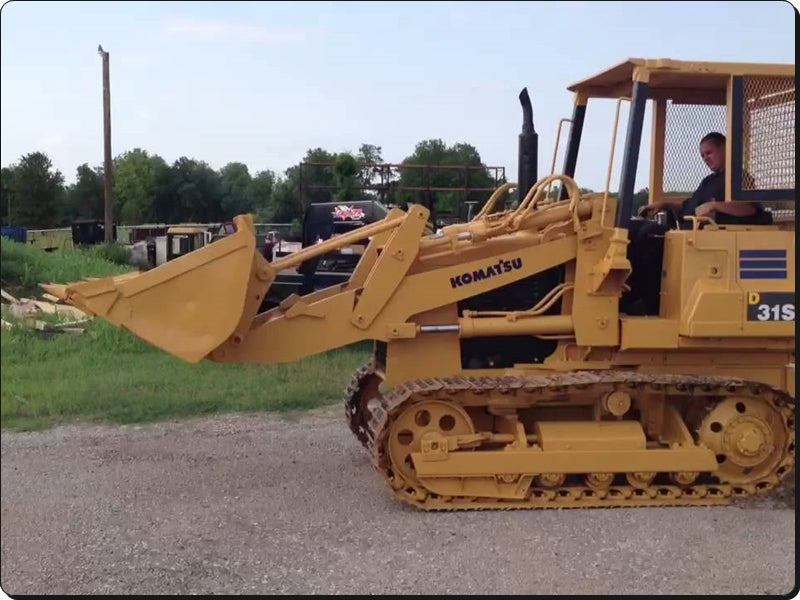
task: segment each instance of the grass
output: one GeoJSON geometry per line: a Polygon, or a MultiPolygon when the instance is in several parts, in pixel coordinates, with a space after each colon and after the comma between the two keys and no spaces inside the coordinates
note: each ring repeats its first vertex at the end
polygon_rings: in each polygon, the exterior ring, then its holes
{"type": "MultiPolygon", "coordinates": [[[[140,423],[230,412],[285,411],[303,410],[339,402],[352,373],[370,357],[371,346],[366,342],[287,364],[269,365],[244,365],[204,362],[189,365],[98,318],[86,324],[83,335],[59,334],[43,338],[40,332],[21,329],[0,331],[0,421],[5,430],[34,430],[69,422],[108,422],[120,424],[140,423]]],[[[41,281],[65,282],[120,273],[131,270],[80,251],[46,252],[3,241],[2,267],[4,287],[9,284],[19,290],[34,288],[41,281]]]]}
{"type": "Polygon", "coordinates": [[[272,365],[244,365],[203,362],[194,365],[183,362],[102,321],[93,321],[83,335],[60,334],[47,339],[27,329],[0,332],[0,387],[2,428],[18,430],[39,429],[66,422],[109,422],[121,424],[139,423],[227,412],[286,411],[314,408],[340,401],[345,387],[353,372],[369,358],[370,346],[363,344],[337,350],[288,364],[272,365]]]}
{"type": "Polygon", "coordinates": [[[102,244],[97,244],[89,247],[88,251],[90,256],[94,258],[99,258],[119,265],[123,265],[130,270],[130,261],[132,257],[132,252],[130,248],[125,245],[114,243],[102,244]]]}
{"type": "Polygon", "coordinates": [[[21,295],[41,294],[43,290],[39,287],[39,283],[67,283],[79,281],[85,277],[100,277],[116,275],[136,270],[133,266],[107,260],[110,256],[119,262],[127,249],[118,247],[108,248],[101,245],[82,250],[69,248],[46,252],[34,246],[16,243],[6,238],[0,238],[0,277],[4,290],[21,295]]]}

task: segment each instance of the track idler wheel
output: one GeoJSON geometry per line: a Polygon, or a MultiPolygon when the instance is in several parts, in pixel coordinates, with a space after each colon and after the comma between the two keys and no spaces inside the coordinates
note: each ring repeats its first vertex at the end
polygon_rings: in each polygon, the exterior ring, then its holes
{"type": "Polygon", "coordinates": [[[732,397],[718,404],[703,419],[699,432],[699,441],[713,451],[716,455],[719,466],[716,475],[723,483],[745,484],[757,481],[773,472],[784,453],[789,435],[788,429],[780,412],[768,403],[758,399],[743,397],[732,397]]]}
{"type": "Polygon", "coordinates": [[[423,439],[430,434],[442,436],[466,435],[474,433],[473,421],[461,407],[441,401],[431,400],[413,404],[400,414],[391,427],[388,444],[389,457],[395,473],[401,476],[408,482],[419,485],[411,456],[412,453],[421,452],[423,439]]]}

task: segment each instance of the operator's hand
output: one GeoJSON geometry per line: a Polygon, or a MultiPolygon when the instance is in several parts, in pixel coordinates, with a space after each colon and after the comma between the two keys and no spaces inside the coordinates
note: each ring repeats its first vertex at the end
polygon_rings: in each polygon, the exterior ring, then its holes
{"type": "Polygon", "coordinates": [[[666,203],[660,202],[655,202],[655,203],[643,205],[638,212],[639,216],[646,216],[650,213],[656,213],[663,209],[666,203]]]}
{"type": "Polygon", "coordinates": [[[718,202],[713,198],[709,201],[699,205],[695,210],[695,215],[699,217],[707,217],[714,211],[718,209],[718,202]]]}

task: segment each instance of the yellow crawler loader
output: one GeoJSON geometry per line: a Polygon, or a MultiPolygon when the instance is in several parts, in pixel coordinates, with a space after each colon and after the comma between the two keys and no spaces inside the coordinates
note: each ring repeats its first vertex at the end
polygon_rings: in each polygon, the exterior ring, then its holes
{"type": "Polygon", "coordinates": [[[523,113],[518,183],[500,186],[474,219],[433,232],[426,229],[429,211],[419,204],[392,210],[384,219],[270,263],[258,253],[251,215],[236,216],[236,233],[145,273],[44,287],[76,307],[103,318],[186,362],[285,363],[365,340],[374,341],[373,359],[354,375],[345,395],[346,420],[394,495],[421,509],[553,508],[717,505],[774,490],[795,472],[795,219],[780,219],[777,209],[795,201],[795,65],[689,62],[664,59],[630,59],[567,88],[575,95],[562,171],[543,177],[537,177],[537,142],[527,90],[520,97],[523,113]],[[628,108],[617,192],[582,193],[575,180],[588,101],[617,103],[607,175],[611,180],[621,107],[628,108]],[[364,238],[370,241],[349,281],[261,310],[261,303],[277,273],[364,238]],[[693,192],[710,173],[699,152],[701,139],[712,130],[723,134],[724,167],[716,173],[725,188],[713,211],[693,211],[693,192]],[[635,177],[649,145],[649,205],[675,207],[641,218],[634,206],[635,177]],[[515,187],[520,201],[507,210],[503,203],[515,187]]]}

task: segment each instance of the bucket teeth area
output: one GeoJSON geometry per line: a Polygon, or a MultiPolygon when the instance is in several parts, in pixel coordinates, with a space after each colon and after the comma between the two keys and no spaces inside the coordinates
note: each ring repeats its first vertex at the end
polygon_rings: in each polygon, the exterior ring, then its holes
{"type": "Polygon", "coordinates": [[[228,340],[246,313],[248,292],[254,281],[263,287],[269,284],[253,275],[260,257],[256,250],[255,235],[249,220],[236,217],[237,232],[150,270],[142,272],[135,271],[111,277],[90,278],[70,283],[41,283],[41,287],[60,300],[92,316],[96,316],[126,330],[155,347],[191,363],[198,362],[228,340]]]}

